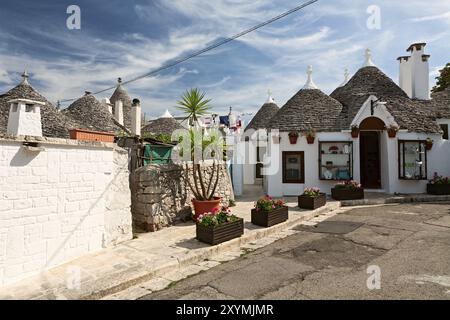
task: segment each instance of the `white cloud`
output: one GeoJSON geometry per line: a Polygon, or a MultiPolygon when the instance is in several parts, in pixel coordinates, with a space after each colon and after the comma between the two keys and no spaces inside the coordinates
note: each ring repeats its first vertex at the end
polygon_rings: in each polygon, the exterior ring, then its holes
{"type": "Polygon", "coordinates": [[[411,19],[411,21],[416,22],[434,21],[437,20],[445,20],[449,22],[450,22],[450,11],[440,14],[432,15],[428,16],[424,16],[411,19]]]}

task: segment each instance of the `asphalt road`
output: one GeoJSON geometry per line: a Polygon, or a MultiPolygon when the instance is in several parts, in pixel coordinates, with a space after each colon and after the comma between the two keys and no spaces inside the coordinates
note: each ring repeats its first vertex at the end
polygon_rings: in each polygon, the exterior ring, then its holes
{"type": "Polygon", "coordinates": [[[141,299],[340,299],[450,299],[450,204],[411,204],[356,208],[333,217],[316,227],[301,226],[298,233],[229,262],[181,281],[162,291],[151,294],[141,299]]]}

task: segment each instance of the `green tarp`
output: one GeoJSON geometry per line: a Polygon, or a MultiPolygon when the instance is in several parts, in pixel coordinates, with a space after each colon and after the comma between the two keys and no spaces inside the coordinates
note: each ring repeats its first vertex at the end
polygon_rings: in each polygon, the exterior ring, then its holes
{"type": "Polygon", "coordinates": [[[153,164],[166,164],[170,162],[171,158],[172,147],[168,146],[153,145],[147,144],[146,146],[145,144],[144,159],[144,165],[153,164]]]}

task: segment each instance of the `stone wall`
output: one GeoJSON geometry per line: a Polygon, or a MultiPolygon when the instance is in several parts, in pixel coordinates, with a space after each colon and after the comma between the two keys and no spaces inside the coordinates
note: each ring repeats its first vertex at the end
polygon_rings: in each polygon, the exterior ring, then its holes
{"type": "Polygon", "coordinates": [[[79,257],[83,255],[132,238],[131,217],[131,196],[128,181],[128,154],[114,144],[49,138],[24,139],[0,138],[0,286],[10,283],[79,257]],[[23,144],[32,143],[29,147],[23,144]]]}
{"type": "MultiPolygon", "coordinates": [[[[191,201],[193,195],[186,181],[186,170],[184,166],[176,164],[168,164],[160,165],[154,164],[138,168],[132,176],[132,207],[133,225],[138,229],[146,231],[156,231],[164,227],[176,224],[177,222],[189,220],[192,216],[191,201]]],[[[227,168],[224,163],[220,168],[220,176],[216,195],[222,197],[224,205],[228,205],[230,200],[234,200],[234,196],[231,182],[227,168]]],[[[205,182],[211,177],[212,165],[205,165],[205,182]]]]}

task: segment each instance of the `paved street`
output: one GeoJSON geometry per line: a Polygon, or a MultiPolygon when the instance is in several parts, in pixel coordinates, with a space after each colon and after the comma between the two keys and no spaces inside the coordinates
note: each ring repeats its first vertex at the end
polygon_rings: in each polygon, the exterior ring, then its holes
{"type": "Polygon", "coordinates": [[[333,217],[316,226],[296,226],[297,233],[231,261],[220,265],[174,284],[167,289],[147,295],[142,299],[343,299],[450,299],[450,204],[406,204],[356,208],[333,217]],[[368,266],[378,266],[381,271],[381,289],[368,290],[367,281],[370,276],[367,272],[368,266]]]}

